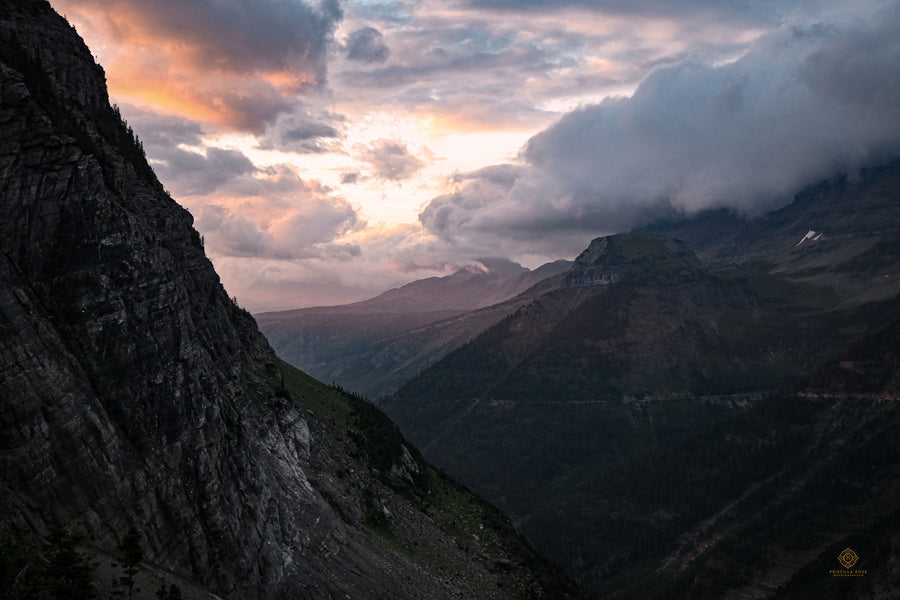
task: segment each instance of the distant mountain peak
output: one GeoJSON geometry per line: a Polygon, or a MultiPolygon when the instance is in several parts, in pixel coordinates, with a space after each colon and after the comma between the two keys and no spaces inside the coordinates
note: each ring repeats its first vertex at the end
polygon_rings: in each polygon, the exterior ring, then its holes
{"type": "Polygon", "coordinates": [[[611,284],[619,282],[636,273],[644,271],[662,272],[680,269],[689,271],[702,268],[702,264],[686,245],[678,239],[646,234],[619,234],[596,238],[582,254],[577,257],[575,263],[563,281],[563,287],[569,288],[611,284]]]}
{"type": "Polygon", "coordinates": [[[476,259],[488,272],[494,274],[506,277],[512,277],[526,273],[531,271],[518,263],[506,258],[500,257],[481,257],[476,259]]]}

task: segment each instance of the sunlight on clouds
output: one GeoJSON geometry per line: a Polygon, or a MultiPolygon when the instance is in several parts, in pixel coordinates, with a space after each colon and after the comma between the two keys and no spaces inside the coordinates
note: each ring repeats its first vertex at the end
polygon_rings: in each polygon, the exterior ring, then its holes
{"type": "MultiPolygon", "coordinates": [[[[467,0],[343,0],[340,12],[316,0],[154,0],[52,0],[53,5],[73,22],[106,69],[111,97],[137,131],[162,182],[193,214],[226,286],[255,307],[321,302],[375,295],[390,283],[447,271],[477,256],[508,256],[531,266],[579,251],[592,235],[636,223],[655,207],[648,199],[643,212],[633,210],[649,185],[658,196],[671,189],[665,159],[704,156],[701,166],[675,161],[688,179],[731,152],[740,166],[741,131],[758,135],[788,102],[772,102],[768,112],[751,112],[770,91],[763,76],[757,86],[742,84],[740,66],[749,62],[748,50],[794,17],[819,36],[832,23],[873,17],[880,2],[841,3],[824,0],[793,7],[765,3],[563,2],[467,0]],[[702,140],[666,137],[666,124],[680,119],[719,144],[707,157],[702,140]],[[702,93],[724,72],[737,76],[702,93]],[[601,198],[618,189],[622,198],[604,203],[601,198]],[[720,123],[730,123],[736,135],[726,133],[720,123]]],[[[880,72],[849,60],[845,69],[831,50],[805,71],[812,91],[850,106],[879,80],[880,72]]],[[[704,178],[710,195],[734,184],[720,172],[704,178]]],[[[779,64],[778,52],[760,58],[759,72],[779,64]]],[[[862,50],[866,44],[850,36],[844,43],[862,50]]],[[[842,112],[836,122],[854,121],[842,112]]]]}
{"type": "Polygon", "coordinates": [[[186,117],[192,119],[210,122],[217,122],[220,118],[219,112],[204,104],[193,100],[178,90],[164,84],[148,86],[146,79],[131,80],[127,77],[118,77],[115,71],[109,71],[110,79],[109,90],[112,97],[142,108],[151,108],[161,113],[186,117]]]}
{"type": "Polygon", "coordinates": [[[312,85],[317,85],[324,78],[326,53],[337,15],[302,2],[286,3],[275,0],[261,0],[250,5],[239,0],[222,0],[215,2],[162,0],[150,3],[127,0],[54,0],[56,7],[82,25],[81,32],[90,45],[101,49],[112,95],[126,97],[135,103],[242,130],[260,132],[291,104],[291,96],[312,85]]]}
{"type": "Polygon", "coordinates": [[[265,71],[258,74],[262,79],[278,89],[287,92],[298,92],[316,83],[316,78],[308,73],[293,71],[265,71]]]}

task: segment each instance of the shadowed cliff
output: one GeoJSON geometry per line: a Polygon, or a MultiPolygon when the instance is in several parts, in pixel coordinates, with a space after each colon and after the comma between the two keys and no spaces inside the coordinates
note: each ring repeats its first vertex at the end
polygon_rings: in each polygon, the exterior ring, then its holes
{"type": "Polygon", "coordinates": [[[313,380],[279,361],[248,314],[229,299],[203,249],[189,213],[171,199],[153,175],[137,137],[108,102],[104,74],[72,27],[42,0],[0,3],[0,468],[0,523],[4,531],[21,526],[39,536],[63,525],[85,535],[85,547],[97,553],[112,552],[131,524],[141,530],[150,568],[177,573],[214,592],[234,598],[411,597],[559,597],[578,593],[552,566],[536,555],[496,511],[429,467],[374,407],[313,380]]]}

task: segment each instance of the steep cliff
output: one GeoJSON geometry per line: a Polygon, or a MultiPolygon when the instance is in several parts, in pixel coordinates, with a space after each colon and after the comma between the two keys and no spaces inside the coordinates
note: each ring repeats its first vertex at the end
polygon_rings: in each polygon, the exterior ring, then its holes
{"type": "Polygon", "coordinates": [[[0,523],[3,529],[23,525],[40,535],[61,524],[80,530],[98,552],[113,550],[130,524],[141,528],[149,558],[157,567],[194,578],[214,592],[236,598],[522,597],[575,593],[553,568],[536,556],[498,513],[430,469],[381,414],[365,403],[332,390],[281,363],[259,333],[251,316],[229,299],[205,254],[189,213],[167,195],[149,168],[138,140],[108,102],[103,72],[75,31],[42,0],[0,2],[0,408],[0,523]]]}

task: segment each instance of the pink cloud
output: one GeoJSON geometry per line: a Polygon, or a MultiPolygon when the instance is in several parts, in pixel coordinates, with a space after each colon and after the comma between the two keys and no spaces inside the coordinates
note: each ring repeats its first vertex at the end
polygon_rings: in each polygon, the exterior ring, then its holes
{"type": "Polygon", "coordinates": [[[332,2],[317,8],[300,1],[262,0],[252,3],[235,0],[161,0],[153,2],[130,0],[53,0],[56,8],[79,26],[88,43],[102,53],[112,94],[161,110],[235,129],[260,133],[293,105],[295,95],[306,88],[320,85],[325,79],[327,52],[340,12],[332,2]]]}

